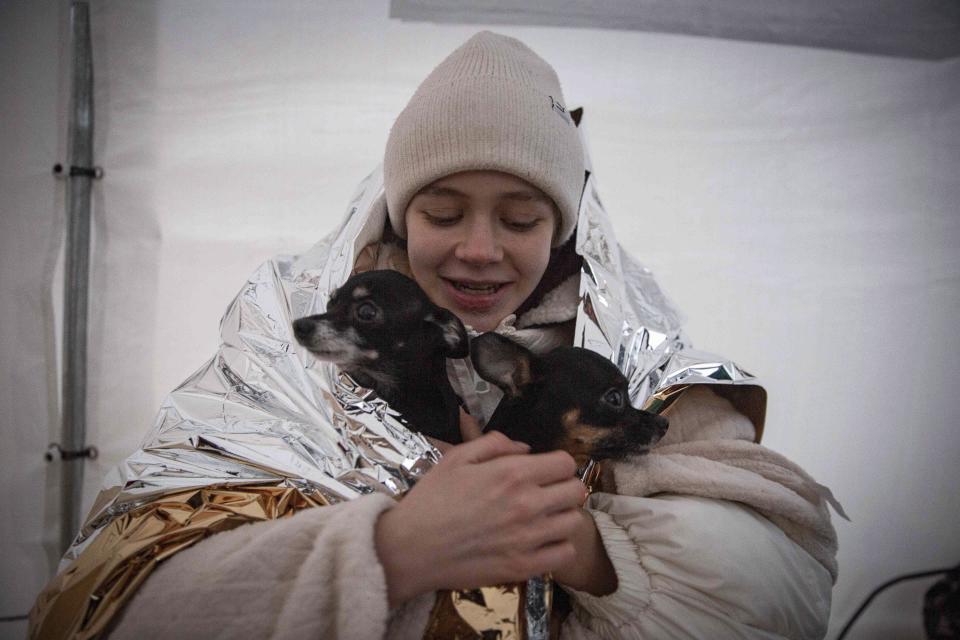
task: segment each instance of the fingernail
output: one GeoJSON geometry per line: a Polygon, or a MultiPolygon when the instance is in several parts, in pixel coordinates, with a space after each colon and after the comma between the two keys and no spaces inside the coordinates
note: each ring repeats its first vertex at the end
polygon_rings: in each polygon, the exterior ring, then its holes
{"type": "Polygon", "coordinates": [[[531,446],[527,443],[521,441],[513,440],[513,442],[526,450],[530,450],[531,446]]]}

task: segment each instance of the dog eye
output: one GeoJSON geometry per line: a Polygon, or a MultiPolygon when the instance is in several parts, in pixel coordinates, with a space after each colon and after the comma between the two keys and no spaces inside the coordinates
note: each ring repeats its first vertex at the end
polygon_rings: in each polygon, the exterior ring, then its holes
{"type": "Polygon", "coordinates": [[[371,302],[367,301],[360,304],[355,307],[355,315],[358,320],[362,322],[372,322],[378,320],[380,315],[380,311],[378,307],[371,302]]]}
{"type": "Polygon", "coordinates": [[[609,390],[604,394],[603,399],[606,403],[618,408],[622,407],[624,403],[624,394],[618,389],[613,388],[609,390]]]}

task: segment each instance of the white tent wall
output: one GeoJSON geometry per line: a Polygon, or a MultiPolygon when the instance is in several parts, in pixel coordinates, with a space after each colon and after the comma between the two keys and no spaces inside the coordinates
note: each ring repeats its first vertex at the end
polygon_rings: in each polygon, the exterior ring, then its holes
{"type": "MultiPolygon", "coordinates": [[[[0,449],[0,480],[4,489],[0,509],[0,546],[4,551],[0,566],[0,617],[26,613],[53,568],[50,559],[58,544],[59,473],[43,460],[47,444],[59,438],[58,382],[54,299],[59,304],[63,286],[53,286],[64,227],[65,191],[51,173],[54,163],[65,160],[67,73],[69,59],[66,43],[68,8],[60,2],[0,2],[0,229],[0,361],[4,366],[0,388],[0,428],[3,434],[0,449]]],[[[23,638],[26,632],[26,621],[0,623],[0,638],[23,638]]]]}
{"type": "MultiPolygon", "coordinates": [[[[960,61],[929,62],[701,38],[606,30],[497,26],[496,31],[521,38],[557,68],[569,106],[582,105],[600,191],[623,245],[648,265],[686,316],[693,345],[733,357],[763,380],[771,395],[764,444],[787,455],[833,489],[854,521],[838,521],[841,573],[834,595],[833,635],[873,586],[900,573],[960,563],[960,413],[952,387],[959,374],[956,324],[960,303],[960,61]]],[[[84,512],[91,504],[103,475],[138,445],[164,395],[204,362],[216,349],[219,317],[254,267],[274,254],[301,252],[338,223],[355,186],[380,160],[390,125],[419,82],[443,57],[480,28],[390,21],[387,2],[92,2],[97,160],[107,176],[95,185],[91,286],[88,439],[101,453],[86,469],[84,512]]],[[[2,389],[4,507],[1,615],[25,612],[55,566],[57,464],[41,461],[48,438],[56,438],[54,313],[60,302],[51,263],[62,232],[63,188],[49,177],[50,165],[63,158],[65,100],[64,9],[57,2],[0,3],[3,122],[0,349],[7,368],[2,389]]],[[[922,582],[896,588],[876,601],[850,637],[920,637],[922,582]]],[[[23,626],[2,624],[0,634],[21,637],[23,626]]]]}

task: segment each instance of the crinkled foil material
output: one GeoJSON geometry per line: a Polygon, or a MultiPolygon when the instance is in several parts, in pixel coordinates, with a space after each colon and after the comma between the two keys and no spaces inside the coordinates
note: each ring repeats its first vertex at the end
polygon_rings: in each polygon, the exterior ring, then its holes
{"type": "Polygon", "coordinates": [[[102,633],[127,599],[146,578],[157,563],[213,533],[230,529],[245,523],[286,517],[302,509],[327,504],[316,496],[311,497],[294,487],[252,485],[214,486],[173,491],[113,518],[89,539],[82,552],[60,572],[40,595],[31,614],[30,636],[34,638],[94,638],[102,633]]]}
{"type": "MultiPolygon", "coordinates": [[[[753,422],[759,443],[765,417],[766,393],[753,376],[731,361],[716,355],[691,349],[681,331],[682,317],[655,282],[653,274],[622,249],[615,239],[609,217],[604,208],[587,157],[588,173],[580,208],[575,247],[584,260],[580,284],[580,304],[576,322],[575,345],[593,350],[613,361],[627,378],[631,400],[634,405],[658,413],[666,409],[693,384],[711,384],[714,391],[728,399],[753,422]]],[[[580,136],[587,150],[583,124],[580,136]]]]}
{"type": "Polygon", "coordinates": [[[469,590],[439,593],[424,636],[428,638],[465,640],[479,638],[496,638],[500,640],[520,640],[536,637],[542,633],[536,626],[531,634],[516,614],[518,604],[532,600],[549,604],[541,592],[539,600],[528,597],[528,584],[517,583],[469,590]]]}
{"type": "Polygon", "coordinates": [[[41,593],[31,614],[30,636],[35,638],[96,637],[160,560],[210,534],[245,523],[288,515],[302,508],[333,504],[376,491],[399,497],[439,459],[439,453],[423,437],[407,429],[400,417],[375,395],[303,350],[292,337],[292,319],[324,311],[330,292],[350,275],[356,252],[382,232],[386,212],[371,213],[382,190],[382,176],[378,170],[361,182],[341,227],[300,257],[278,257],[257,269],[228,308],[221,322],[221,345],[216,355],[167,397],[140,448],[105,478],[104,486],[74,542],[62,560],[59,573],[41,593]]]}
{"type": "MultiPolygon", "coordinates": [[[[375,395],[301,349],[292,335],[291,320],[323,311],[332,290],[346,280],[361,249],[380,238],[386,217],[382,204],[382,173],[377,170],[360,183],[341,226],[300,257],[279,257],[257,268],[228,309],[221,323],[221,346],[215,356],[167,397],[141,447],[106,477],[102,490],[55,577],[41,593],[31,613],[31,638],[94,638],[102,632],[158,562],[212,534],[244,523],[289,516],[301,509],[333,504],[378,491],[398,498],[439,459],[439,453],[375,395]]],[[[619,248],[590,174],[581,205],[576,245],[584,260],[575,342],[615,361],[628,378],[633,404],[662,411],[694,383],[716,385],[762,429],[764,395],[751,376],[727,360],[688,349],[680,335],[680,318],[647,271],[619,248]]],[[[551,587],[550,580],[439,594],[426,637],[542,639],[548,635],[551,587]]]]}

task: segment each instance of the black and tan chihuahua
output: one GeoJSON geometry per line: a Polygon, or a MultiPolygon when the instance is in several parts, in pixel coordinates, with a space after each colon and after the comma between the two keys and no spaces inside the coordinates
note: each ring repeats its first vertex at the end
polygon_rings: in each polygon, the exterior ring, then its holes
{"type": "Polygon", "coordinates": [[[560,449],[568,451],[581,467],[589,460],[616,459],[644,453],[666,433],[669,424],[665,418],[633,407],[630,402],[626,379],[613,363],[591,350],[575,347],[560,347],[540,356],[498,334],[487,333],[471,340],[471,357],[478,374],[504,391],[504,397],[486,426],[485,431],[499,430],[511,438],[528,443],[534,453],[560,449]]]}
{"type": "Polygon", "coordinates": [[[447,379],[446,358],[465,358],[468,354],[468,340],[463,323],[451,312],[433,304],[415,281],[395,271],[378,270],[355,274],[334,292],[327,305],[327,313],[297,319],[293,325],[296,340],[320,359],[333,362],[360,384],[373,390],[404,418],[412,428],[428,436],[453,443],[463,442],[459,427],[459,400],[447,379]]]}

